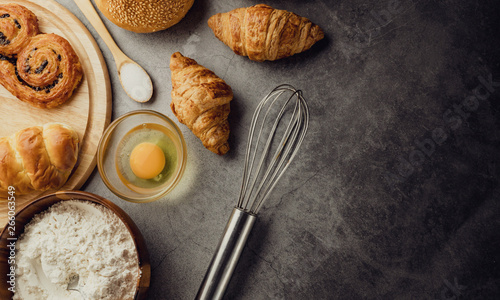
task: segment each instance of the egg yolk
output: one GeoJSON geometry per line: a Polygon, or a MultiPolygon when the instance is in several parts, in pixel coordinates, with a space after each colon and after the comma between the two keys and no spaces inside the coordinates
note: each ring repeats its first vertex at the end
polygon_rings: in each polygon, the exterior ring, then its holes
{"type": "Polygon", "coordinates": [[[165,165],[165,157],[164,153],[159,146],[149,142],[145,142],[137,145],[132,151],[130,155],[130,166],[134,174],[138,177],[144,179],[150,179],[155,177],[160,174],[163,169],[165,165]]]}

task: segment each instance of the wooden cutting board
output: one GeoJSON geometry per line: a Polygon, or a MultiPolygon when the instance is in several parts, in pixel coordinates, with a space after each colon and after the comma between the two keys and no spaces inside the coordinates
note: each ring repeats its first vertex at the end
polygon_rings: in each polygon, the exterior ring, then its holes
{"type": "MultiPolygon", "coordinates": [[[[104,130],[109,124],[111,117],[111,89],[106,65],[99,48],[92,36],[83,24],[68,10],[53,0],[0,0],[0,4],[15,2],[26,7],[37,16],[41,32],[58,34],[68,40],[78,55],[83,68],[84,74],[81,84],[77,88],[70,100],[59,107],[51,109],[43,109],[34,107],[17,99],[0,85],[0,119],[2,123],[0,127],[0,136],[8,136],[23,128],[50,122],[60,122],[72,126],[78,133],[80,140],[80,150],[78,162],[72,174],[62,189],[66,190],[79,189],[87,179],[95,167],[98,142],[104,130]]],[[[18,211],[31,201],[52,191],[43,192],[36,192],[25,195],[16,195],[16,211],[18,211]]],[[[6,224],[8,207],[5,199],[0,199],[0,228],[6,224]]]]}

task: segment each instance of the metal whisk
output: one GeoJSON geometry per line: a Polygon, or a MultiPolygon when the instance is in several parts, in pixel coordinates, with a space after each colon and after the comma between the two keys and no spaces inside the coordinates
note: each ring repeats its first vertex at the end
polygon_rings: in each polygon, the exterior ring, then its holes
{"type": "Polygon", "coordinates": [[[222,298],[256,219],[258,212],[276,184],[295,156],[306,134],[309,118],[308,106],[300,91],[286,84],[277,87],[261,100],[252,118],[248,140],[242,185],[238,202],[233,211],[195,299],[218,299],[222,298]],[[260,141],[267,135],[265,142],[260,141]],[[282,138],[277,138],[280,134],[282,138]]]}

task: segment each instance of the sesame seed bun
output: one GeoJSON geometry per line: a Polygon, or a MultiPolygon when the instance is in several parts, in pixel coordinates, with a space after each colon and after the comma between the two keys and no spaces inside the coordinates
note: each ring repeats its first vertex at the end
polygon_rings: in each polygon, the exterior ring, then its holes
{"type": "Polygon", "coordinates": [[[163,30],[172,26],[179,22],[186,14],[193,4],[194,0],[94,0],[100,11],[111,21],[115,24],[125,29],[140,33],[145,33],[163,30]]]}

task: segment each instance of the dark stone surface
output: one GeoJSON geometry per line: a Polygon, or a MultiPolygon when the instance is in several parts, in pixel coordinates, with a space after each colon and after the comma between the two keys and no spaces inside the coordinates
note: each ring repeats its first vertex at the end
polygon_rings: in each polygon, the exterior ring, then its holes
{"type": "MultiPolygon", "coordinates": [[[[172,195],[154,203],[138,205],[120,201],[106,189],[95,173],[84,188],[115,201],[130,214],[144,234],[151,253],[152,266],[151,299],[193,299],[238,194],[249,120],[258,100],[274,86],[286,81],[302,89],[311,109],[310,130],[302,149],[260,214],[226,294],[226,299],[500,299],[500,220],[500,126],[499,122],[500,76],[500,5],[498,1],[417,0],[349,1],[266,1],[270,6],[289,10],[309,18],[324,29],[326,37],[307,52],[275,62],[256,63],[235,55],[214,37],[205,22],[212,14],[258,3],[254,1],[197,1],[182,23],[162,32],[143,35],[127,32],[104,20],[122,49],[151,73],[155,86],[155,97],[151,103],[140,105],[127,98],[121,89],[109,51],[92,29],[108,63],[114,91],[114,117],[133,109],[146,108],[155,109],[170,116],[170,73],[167,62],[172,52],[179,51],[211,69],[233,87],[235,98],[231,108],[231,152],[225,157],[217,157],[205,150],[188,129],[182,126],[189,148],[189,161],[186,176],[172,195]]],[[[58,0],[87,24],[72,1],[58,0]]]]}

